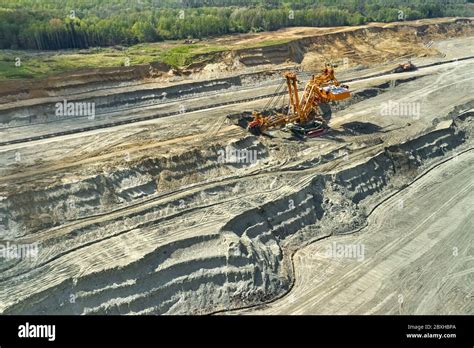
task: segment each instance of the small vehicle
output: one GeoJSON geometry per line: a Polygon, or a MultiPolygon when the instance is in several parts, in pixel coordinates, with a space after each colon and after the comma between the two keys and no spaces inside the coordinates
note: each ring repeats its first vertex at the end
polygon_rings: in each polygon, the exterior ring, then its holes
{"type": "Polygon", "coordinates": [[[404,72],[413,71],[417,69],[417,67],[410,61],[406,62],[408,63],[403,64],[399,64],[398,67],[393,70],[392,69],[392,73],[400,73],[404,72]]]}

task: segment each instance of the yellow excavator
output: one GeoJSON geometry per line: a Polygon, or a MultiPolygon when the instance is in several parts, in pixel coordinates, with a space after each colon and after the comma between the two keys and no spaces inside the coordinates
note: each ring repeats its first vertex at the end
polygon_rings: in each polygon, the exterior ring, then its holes
{"type": "Polygon", "coordinates": [[[308,81],[300,99],[298,88],[298,81],[296,73],[287,71],[283,74],[288,90],[289,104],[287,108],[288,113],[276,112],[271,115],[267,115],[254,111],[252,114],[253,118],[248,124],[248,130],[252,133],[258,135],[267,130],[289,126],[292,131],[302,134],[318,134],[318,130],[327,128],[327,124],[325,120],[322,116],[319,109],[320,105],[332,101],[336,101],[343,100],[350,97],[349,87],[345,85],[340,85],[334,75],[334,68],[327,64],[319,75],[313,75],[308,81]]]}

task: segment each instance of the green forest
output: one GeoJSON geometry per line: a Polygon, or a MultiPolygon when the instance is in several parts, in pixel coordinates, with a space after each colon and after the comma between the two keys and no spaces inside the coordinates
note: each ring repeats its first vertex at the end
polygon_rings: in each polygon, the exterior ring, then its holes
{"type": "Polygon", "coordinates": [[[200,39],[223,34],[268,31],[294,26],[333,26],[358,25],[375,21],[386,22],[450,16],[474,16],[474,0],[262,0],[40,0],[2,0],[0,7],[0,49],[28,49],[51,50],[122,45],[180,39],[200,39]]]}

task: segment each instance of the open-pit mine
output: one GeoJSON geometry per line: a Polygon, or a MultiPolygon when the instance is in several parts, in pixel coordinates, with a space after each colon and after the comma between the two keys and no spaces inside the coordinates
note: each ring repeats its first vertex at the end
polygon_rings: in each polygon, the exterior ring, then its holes
{"type": "Polygon", "coordinates": [[[319,28],[294,27],[277,31],[234,35],[210,39],[219,44],[249,46],[203,57],[202,63],[179,69],[156,63],[75,71],[38,79],[0,81],[0,314],[473,314],[474,153],[473,149],[474,111],[474,26],[472,18],[440,18],[347,27],[319,28]],[[252,43],[272,38],[276,44],[252,48],[252,43]],[[268,122],[255,133],[248,130],[250,122],[268,122]],[[318,121],[304,129],[301,114],[318,121]],[[333,73],[337,81],[316,78],[333,73]]]}

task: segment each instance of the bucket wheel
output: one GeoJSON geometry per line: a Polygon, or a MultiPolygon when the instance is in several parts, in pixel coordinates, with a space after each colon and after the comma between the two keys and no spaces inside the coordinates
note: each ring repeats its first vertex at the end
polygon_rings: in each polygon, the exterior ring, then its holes
{"type": "Polygon", "coordinates": [[[261,124],[255,122],[251,122],[248,126],[248,129],[251,134],[257,135],[261,135],[262,133],[261,124]]]}

